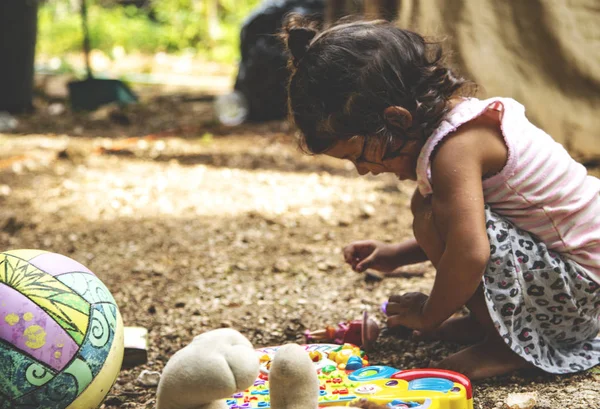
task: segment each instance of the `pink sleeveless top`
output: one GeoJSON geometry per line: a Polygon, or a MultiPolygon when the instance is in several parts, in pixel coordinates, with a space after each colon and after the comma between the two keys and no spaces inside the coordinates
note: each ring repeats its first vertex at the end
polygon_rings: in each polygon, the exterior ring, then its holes
{"type": "Polygon", "coordinates": [[[508,151],[507,163],[500,173],[483,180],[484,201],[498,214],[514,223],[518,227],[535,235],[551,249],[558,252],[575,261],[588,271],[591,278],[600,284],[600,180],[587,174],[585,167],[571,158],[567,151],[547,134],[529,122],[525,115],[525,108],[514,100],[506,98],[493,98],[486,100],[471,98],[458,104],[446,117],[426,142],[421,151],[417,163],[417,182],[420,193],[425,196],[433,193],[430,158],[437,144],[459,127],[482,114],[488,109],[501,111],[501,129],[508,151]]]}

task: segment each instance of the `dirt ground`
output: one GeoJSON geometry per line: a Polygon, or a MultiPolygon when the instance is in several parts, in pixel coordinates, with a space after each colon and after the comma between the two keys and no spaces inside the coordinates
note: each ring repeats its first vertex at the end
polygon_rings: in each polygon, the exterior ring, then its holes
{"type": "MultiPolygon", "coordinates": [[[[358,177],[352,166],[331,159],[302,155],[295,146],[292,132],[284,121],[225,129],[215,124],[209,100],[178,95],[158,98],[124,111],[107,109],[91,114],[50,114],[45,110],[19,120],[18,134],[0,134],[0,248],[39,248],[64,254],[85,264],[103,280],[118,301],[126,326],[145,326],[149,332],[149,363],[123,371],[102,408],[154,408],[156,388],[144,387],[136,380],[142,370],[161,371],[171,355],[200,333],[220,327],[232,327],[244,333],[257,347],[302,340],[303,331],[359,317],[364,309],[383,322],[379,306],[392,293],[430,290],[434,272],[428,264],[413,266],[408,271],[425,273],[422,277],[388,279],[371,283],[342,264],[341,247],[350,241],[366,238],[394,241],[410,237],[411,222],[407,205],[415,185],[398,182],[393,176],[358,177]]],[[[538,391],[538,408],[600,408],[600,377],[589,372],[566,377],[527,372],[474,384],[475,408],[500,408],[508,393],[538,391]]],[[[370,355],[370,361],[402,368],[423,367],[460,348],[439,342],[416,342],[384,334],[370,355]]]]}

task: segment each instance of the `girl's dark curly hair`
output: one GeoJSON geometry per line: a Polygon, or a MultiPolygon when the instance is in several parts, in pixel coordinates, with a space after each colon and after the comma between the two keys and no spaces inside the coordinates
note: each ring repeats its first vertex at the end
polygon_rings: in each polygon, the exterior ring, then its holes
{"type": "Polygon", "coordinates": [[[396,139],[420,138],[424,140],[434,131],[450,108],[448,101],[462,90],[468,81],[456,75],[442,61],[442,50],[439,43],[428,42],[420,35],[410,31],[401,29],[386,21],[368,21],[342,22],[321,32],[315,23],[297,15],[289,15],[284,25],[282,37],[291,55],[289,65],[292,73],[288,88],[288,104],[290,117],[302,133],[301,146],[308,152],[317,154],[325,152],[339,140],[347,140],[358,135],[381,138],[381,143],[389,143],[396,139]],[[412,126],[405,134],[399,135],[397,129],[389,129],[384,118],[384,110],[390,106],[401,106],[408,110],[413,118],[412,126]]]}

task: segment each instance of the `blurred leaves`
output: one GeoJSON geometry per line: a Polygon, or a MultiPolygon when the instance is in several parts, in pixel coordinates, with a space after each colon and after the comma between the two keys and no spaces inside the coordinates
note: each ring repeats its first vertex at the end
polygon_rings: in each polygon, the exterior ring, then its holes
{"type": "MultiPolygon", "coordinates": [[[[159,52],[197,54],[212,60],[223,62],[233,62],[239,57],[239,32],[244,18],[259,4],[261,0],[157,0],[153,1],[109,0],[88,0],[90,33],[92,48],[101,50],[109,56],[115,47],[121,47],[127,52],[155,53],[159,52]]],[[[78,0],[48,0],[40,6],[39,21],[38,52],[44,55],[56,56],[81,51],[82,33],[78,0]]]]}

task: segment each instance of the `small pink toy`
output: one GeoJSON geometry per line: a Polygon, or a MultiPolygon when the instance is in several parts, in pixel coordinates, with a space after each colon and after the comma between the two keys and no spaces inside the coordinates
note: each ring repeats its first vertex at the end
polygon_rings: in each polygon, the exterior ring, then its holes
{"type": "Polygon", "coordinates": [[[332,342],[336,344],[353,344],[363,348],[365,350],[369,350],[378,337],[380,330],[378,325],[373,319],[369,318],[367,312],[364,310],[362,320],[355,320],[348,322],[342,322],[337,324],[337,328],[331,325],[325,326],[327,328],[313,331],[306,330],[304,334],[307,343],[311,343],[316,341],[327,342],[332,342]]]}

